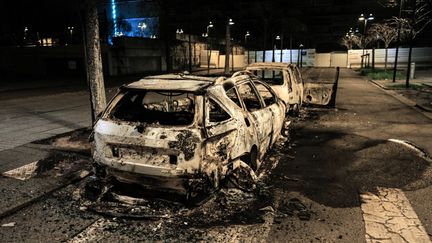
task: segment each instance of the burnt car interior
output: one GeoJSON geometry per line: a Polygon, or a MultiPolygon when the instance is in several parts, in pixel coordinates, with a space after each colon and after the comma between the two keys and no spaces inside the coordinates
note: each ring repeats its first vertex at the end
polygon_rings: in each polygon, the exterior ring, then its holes
{"type": "Polygon", "coordinates": [[[125,91],[123,96],[113,108],[110,114],[110,118],[124,121],[135,122],[139,122],[147,124],[164,125],[191,125],[194,119],[195,109],[194,97],[193,93],[173,91],[159,91],[133,90],[125,91]]]}
{"type": "Polygon", "coordinates": [[[254,82],[255,86],[263,99],[266,106],[272,105],[272,104],[276,103],[276,99],[274,95],[271,93],[269,89],[262,84],[258,82],[254,82]]]}
{"type": "Polygon", "coordinates": [[[283,72],[280,70],[260,70],[262,71],[255,70],[253,73],[267,83],[271,85],[283,85],[283,72]]]}
{"type": "Polygon", "coordinates": [[[212,122],[222,122],[227,120],[231,118],[231,116],[217,103],[211,99],[209,99],[210,108],[209,121],[212,122]]]}
{"type": "Polygon", "coordinates": [[[255,91],[250,83],[243,83],[238,86],[239,93],[242,98],[247,110],[251,112],[258,110],[262,108],[260,100],[255,91]]]}

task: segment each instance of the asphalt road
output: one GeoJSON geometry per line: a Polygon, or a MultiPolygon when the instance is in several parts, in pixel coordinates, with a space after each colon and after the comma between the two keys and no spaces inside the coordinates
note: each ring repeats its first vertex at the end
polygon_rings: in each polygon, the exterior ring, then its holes
{"type": "MultiPolygon", "coordinates": [[[[1,194],[0,199],[0,242],[29,242],[52,241],[89,242],[182,241],[200,241],[223,242],[239,241],[278,242],[366,242],[428,242],[432,232],[432,178],[431,161],[423,158],[417,149],[397,142],[401,140],[408,141],[430,153],[432,152],[432,124],[429,118],[385,93],[350,70],[342,70],[337,98],[337,109],[305,108],[294,122],[292,139],[288,142],[280,141],[266,156],[257,191],[245,192],[235,189],[222,189],[201,206],[190,208],[162,201],[151,203],[144,207],[135,207],[134,212],[142,210],[147,214],[151,213],[155,217],[135,219],[97,213],[90,209],[90,204],[79,195],[80,187],[92,178],[79,179],[74,182],[55,173],[49,172],[23,180],[0,177],[1,194]],[[4,213],[6,208],[12,208],[19,203],[27,206],[4,213]],[[54,189],[54,193],[45,193],[54,189]]],[[[53,152],[40,144],[29,143],[0,152],[0,172],[4,172],[46,157],[68,164],[72,161],[88,161],[87,155],[53,152]]],[[[307,75],[325,79],[333,74],[332,70],[309,71],[307,75]]],[[[107,210],[118,210],[120,205],[110,205],[107,210]]],[[[81,171],[83,167],[79,167],[68,171],[81,171]]]]}

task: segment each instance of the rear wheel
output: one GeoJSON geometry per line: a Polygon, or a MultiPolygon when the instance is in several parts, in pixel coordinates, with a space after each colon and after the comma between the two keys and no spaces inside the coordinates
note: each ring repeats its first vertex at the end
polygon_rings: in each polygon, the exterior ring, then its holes
{"type": "Polygon", "coordinates": [[[298,104],[294,104],[292,108],[292,116],[298,117],[297,116],[299,115],[300,111],[299,105],[298,104]]]}

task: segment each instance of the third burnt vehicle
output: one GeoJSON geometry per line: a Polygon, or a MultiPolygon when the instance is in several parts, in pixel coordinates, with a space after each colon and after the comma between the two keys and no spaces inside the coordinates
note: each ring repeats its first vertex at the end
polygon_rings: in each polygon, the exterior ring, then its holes
{"type": "Polygon", "coordinates": [[[297,66],[293,64],[285,63],[254,63],[246,67],[246,71],[250,72],[259,77],[265,82],[270,85],[277,95],[287,104],[286,108],[287,108],[286,112],[290,114],[297,115],[301,106],[302,106],[304,85],[300,72],[297,66]]]}
{"type": "Polygon", "coordinates": [[[284,123],[285,105],[268,85],[247,75],[241,75],[227,79],[223,78],[208,78],[195,76],[172,74],[148,77],[123,87],[110,103],[94,127],[94,135],[93,158],[97,165],[97,174],[103,177],[112,177],[122,182],[139,184],[154,189],[174,190],[187,193],[205,183],[218,187],[219,181],[238,167],[248,167],[248,171],[256,171],[260,165],[260,160],[280,135],[284,123]]]}

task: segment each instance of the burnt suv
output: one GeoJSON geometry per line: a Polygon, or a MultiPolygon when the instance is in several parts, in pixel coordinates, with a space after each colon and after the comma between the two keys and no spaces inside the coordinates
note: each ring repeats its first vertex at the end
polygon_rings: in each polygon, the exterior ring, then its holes
{"type": "Polygon", "coordinates": [[[238,167],[246,165],[252,170],[257,170],[260,165],[260,160],[268,149],[279,138],[284,121],[285,105],[268,85],[247,75],[241,75],[227,79],[223,78],[209,78],[186,75],[168,74],[170,75],[151,76],[122,87],[119,92],[111,101],[94,127],[93,158],[97,165],[99,175],[113,177],[119,181],[129,183],[137,183],[146,187],[186,192],[195,183],[209,182],[213,187],[218,187],[220,180],[238,167]]]}

